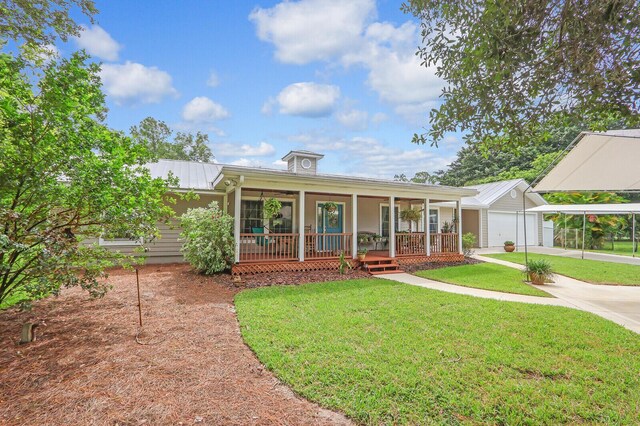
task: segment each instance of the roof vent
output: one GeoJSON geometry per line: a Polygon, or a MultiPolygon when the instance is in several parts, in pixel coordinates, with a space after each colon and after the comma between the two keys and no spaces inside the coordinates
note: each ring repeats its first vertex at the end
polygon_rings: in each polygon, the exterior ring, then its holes
{"type": "Polygon", "coordinates": [[[308,151],[301,150],[297,151],[291,151],[281,159],[287,162],[289,172],[298,174],[317,175],[317,162],[324,157],[324,155],[308,151]]]}

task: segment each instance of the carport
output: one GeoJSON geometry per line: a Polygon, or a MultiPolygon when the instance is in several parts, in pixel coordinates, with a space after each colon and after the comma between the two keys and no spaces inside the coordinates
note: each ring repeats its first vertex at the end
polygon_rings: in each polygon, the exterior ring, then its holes
{"type": "Polygon", "coordinates": [[[629,203],[627,204],[584,204],[562,205],[543,205],[528,209],[527,212],[534,212],[547,214],[582,215],[582,257],[584,260],[586,226],[587,220],[587,215],[605,215],[632,214],[632,256],[635,257],[636,249],[636,214],[640,213],[640,203],[629,203]]]}
{"type": "MultiPolygon", "coordinates": [[[[569,192],[640,192],[640,175],[638,165],[640,157],[640,129],[611,130],[603,133],[583,132],[532,182],[528,189],[536,193],[569,192]]],[[[583,214],[583,227],[582,258],[584,258],[584,236],[587,214],[632,214],[633,251],[635,256],[636,213],[640,212],[640,204],[622,204],[552,205],[542,206],[526,209],[523,192],[523,211],[546,211],[550,213],[559,212],[567,214],[583,214]]],[[[528,262],[527,240],[525,230],[525,258],[528,262]]]]}

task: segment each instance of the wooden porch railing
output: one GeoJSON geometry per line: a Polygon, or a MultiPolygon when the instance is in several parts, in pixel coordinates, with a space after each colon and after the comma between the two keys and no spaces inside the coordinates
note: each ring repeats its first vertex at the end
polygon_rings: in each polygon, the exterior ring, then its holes
{"type": "Polygon", "coordinates": [[[298,259],[299,234],[295,233],[240,233],[240,262],[290,261],[298,259]]]}
{"type": "Polygon", "coordinates": [[[458,253],[458,233],[438,233],[436,234],[430,234],[430,250],[432,254],[437,253],[458,253]]]}
{"type": "Polygon", "coordinates": [[[425,255],[426,251],[425,247],[426,235],[423,233],[398,233],[395,235],[396,239],[396,254],[400,256],[403,255],[425,255]]]}
{"type": "MultiPolygon", "coordinates": [[[[299,259],[299,243],[300,234],[296,233],[240,233],[240,263],[255,262],[267,262],[290,261],[299,259]]],[[[305,260],[327,259],[336,258],[343,252],[346,258],[352,257],[352,233],[309,233],[303,235],[305,251],[305,260]]]]}
{"type": "Polygon", "coordinates": [[[336,258],[342,253],[348,258],[352,256],[352,233],[311,233],[304,234],[305,248],[305,260],[336,258]]]}

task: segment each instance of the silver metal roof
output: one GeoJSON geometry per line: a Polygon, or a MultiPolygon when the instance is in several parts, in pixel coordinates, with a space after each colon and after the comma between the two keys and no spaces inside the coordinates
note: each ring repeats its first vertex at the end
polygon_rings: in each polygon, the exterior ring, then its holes
{"type": "MultiPolygon", "coordinates": [[[[462,206],[482,206],[489,207],[498,200],[515,188],[518,188],[523,191],[526,190],[529,185],[524,179],[512,179],[484,184],[468,186],[466,188],[474,189],[478,190],[478,194],[473,197],[466,197],[462,199],[462,206]]],[[[538,204],[546,204],[546,201],[538,194],[532,193],[528,193],[529,197],[536,200],[538,204]]]]}
{"type": "Polygon", "coordinates": [[[213,190],[212,184],[222,169],[222,165],[215,163],[209,163],[190,161],[161,159],[154,163],[150,163],[145,166],[150,170],[151,176],[155,178],[167,178],[170,172],[179,179],[178,187],[184,189],[213,190]]]}

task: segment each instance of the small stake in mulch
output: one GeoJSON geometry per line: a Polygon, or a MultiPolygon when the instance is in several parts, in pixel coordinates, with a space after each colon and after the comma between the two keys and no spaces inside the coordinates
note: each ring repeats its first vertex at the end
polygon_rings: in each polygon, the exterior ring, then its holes
{"type": "Polygon", "coordinates": [[[139,325],[141,329],[143,325],[142,319],[141,300],[140,294],[140,290],[139,273],[138,268],[135,268],[136,275],[137,293],[138,304],[139,316],[139,325]]]}

